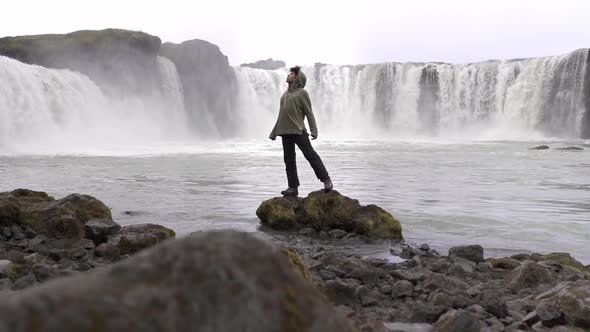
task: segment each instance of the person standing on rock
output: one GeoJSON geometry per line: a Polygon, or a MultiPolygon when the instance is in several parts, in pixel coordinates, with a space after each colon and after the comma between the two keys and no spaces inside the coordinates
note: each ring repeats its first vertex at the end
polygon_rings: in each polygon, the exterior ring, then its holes
{"type": "Polygon", "coordinates": [[[304,88],[306,84],[306,75],[300,70],[299,66],[291,68],[286,80],[288,84],[288,88],[281,97],[279,113],[277,121],[269,136],[270,140],[275,140],[277,136],[281,136],[288,183],[288,188],[280,193],[285,196],[298,196],[299,181],[297,172],[295,144],[297,145],[313,169],[317,178],[324,183],[324,191],[329,192],[333,187],[330,177],[320,157],[313,148],[309,139],[309,135],[305,127],[304,120],[307,117],[313,141],[318,138],[318,131],[310,100],[309,94],[304,88]]]}

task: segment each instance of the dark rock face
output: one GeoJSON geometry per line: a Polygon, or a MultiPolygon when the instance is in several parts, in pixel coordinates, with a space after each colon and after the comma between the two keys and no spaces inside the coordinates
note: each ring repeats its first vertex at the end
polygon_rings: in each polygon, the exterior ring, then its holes
{"type": "Polygon", "coordinates": [[[52,331],[114,331],[127,330],[130,326],[139,331],[180,331],[184,330],[221,331],[355,331],[348,320],[338,314],[313,287],[294,272],[280,249],[244,233],[230,232],[198,233],[182,240],[171,241],[107,268],[58,280],[7,298],[0,298],[0,310],[3,314],[0,329],[14,332],[35,330],[52,331]]]}
{"type": "Polygon", "coordinates": [[[220,51],[219,47],[206,41],[194,39],[180,44],[164,43],[160,50],[160,54],[171,60],[175,64],[183,86],[183,91],[186,110],[192,118],[195,129],[206,137],[216,136],[220,135],[225,137],[235,135],[238,123],[232,121],[232,110],[235,106],[237,94],[237,85],[235,73],[229,65],[228,58],[220,51]]]}
{"type": "Polygon", "coordinates": [[[115,235],[122,227],[110,219],[92,219],[85,224],[85,229],[86,237],[90,239],[97,245],[107,241],[107,237],[111,235],[115,235]]]}
{"type": "MultiPolygon", "coordinates": [[[[350,198],[333,190],[327,194],[322,191],[312,192],[306,198],[290,197],[276,197],[261,203],[256,212],[262,223],[272,228],[285,230],[311,228],[317,231],[324,231],[341,230],[373,238],[383,238],[401,240],[402,236],[401,224],[392,215],[375,205],[361,206],[358,201],[350,198]]],[[[342,233],[333,237],[341,237],[342,233]]]]}
{"type": "Polygon", "coordinates": [[[476,263],[483,261],[483,253],[484,251],[482,246],[478,245],[471,245],[469,246],[458,246],[450,248],[449,253],[449,257],[458,257],[463,258],[476,263]]]}
{"type": "Polygon", "coordinates": [[[7,56],[26,63],[40,65],[45,67],[62,69],[66,68],[78,71],[88,76],[102,88],[109,95],[118,96],[122,94],[129,95],[148,95],[154,91],[160,89],[156,56],[160,48],[161,42],[159,38],[142,32],[112,29],[97,31],[78,31],[66,34],[22,36],[0,38],[0,55],[7,56]]]}
{"type": "Polygon", "coordinates": [[[268,70],[275,70],[286,67],[286,65],[284,61],[276,60],[272,60],[274,59],[270,58],[265,60],[260,60],[253,63],[247,63],[239,65],[242,67],[246,67],[259,69],[268,70]]]}

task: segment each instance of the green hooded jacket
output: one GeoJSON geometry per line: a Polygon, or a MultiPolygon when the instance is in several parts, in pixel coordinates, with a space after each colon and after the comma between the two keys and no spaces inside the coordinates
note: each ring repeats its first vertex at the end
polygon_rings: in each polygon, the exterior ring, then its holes
{"type": "Polygon", "coordinates": [[[305,117],[307,117],[309,124],[312,136],[317,138],[318,130],[313,112],[309,95],[304,88],[306,84],[306,77],[304,73],[300,71],[296,76],[295,80],[281,98],[278,119],[269,137],[274,140],[277,136],[289,134],[300,134],[307,133],[304,122],[305,117]]]}

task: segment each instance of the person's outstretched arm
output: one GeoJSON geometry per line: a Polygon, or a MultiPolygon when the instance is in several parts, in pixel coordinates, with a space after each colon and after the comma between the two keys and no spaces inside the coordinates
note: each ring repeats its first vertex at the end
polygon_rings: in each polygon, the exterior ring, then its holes
{"type": "Polygon", "coordinates": [[[312,108],[311,101],[309,95],[307,91],[303,90],[301,101],[305,116],[306,116],[308,121],[311,133],[311,135],[313,139],[317,138],[318,134],[318,130],[316,122],[312,108]]]}

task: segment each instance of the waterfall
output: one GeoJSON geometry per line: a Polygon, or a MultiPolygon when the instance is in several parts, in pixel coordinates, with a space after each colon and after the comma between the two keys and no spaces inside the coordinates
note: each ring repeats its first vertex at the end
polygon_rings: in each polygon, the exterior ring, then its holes
{"type": "MultiPolygon", "coordinates": [[[[307,89],[310,93],[320,132],[334,138],[394,139],[435,138],[501,140],[510,139],[577,138],[583,135],[583,119],[586,108],[584,104],[584,79],[587,70],[588,50],[584,49],[560,56],[500,61],[496,60],[466,64],[424,63],[391,63],[349,66],[316,65],[302,68],[308,78],[307,89]]],[[[246,129],[243,135],[262,135],[269,131],[277,115],[279,98],[285,87],[286,69],[271,71],[247,68],[235,68],[239,89],[240,114],[256,119],[260,127],[246,129]]]]}
{"type": "Polygon", "coordinates": [[[172,138],[184,137],[188,132],[183,103],[182,87],[174,66],[168,59],[157,57],[157,67],[161,83],[150,96],[126,95],[122,97],[107,97],[89,77],[74,71],[51,69],[22,63],[16,60],[0,56],[0,135],[0,153],[43,153],[79,151],[101,146],[116,147],[127,144],[144,144],[172,138]]]}

